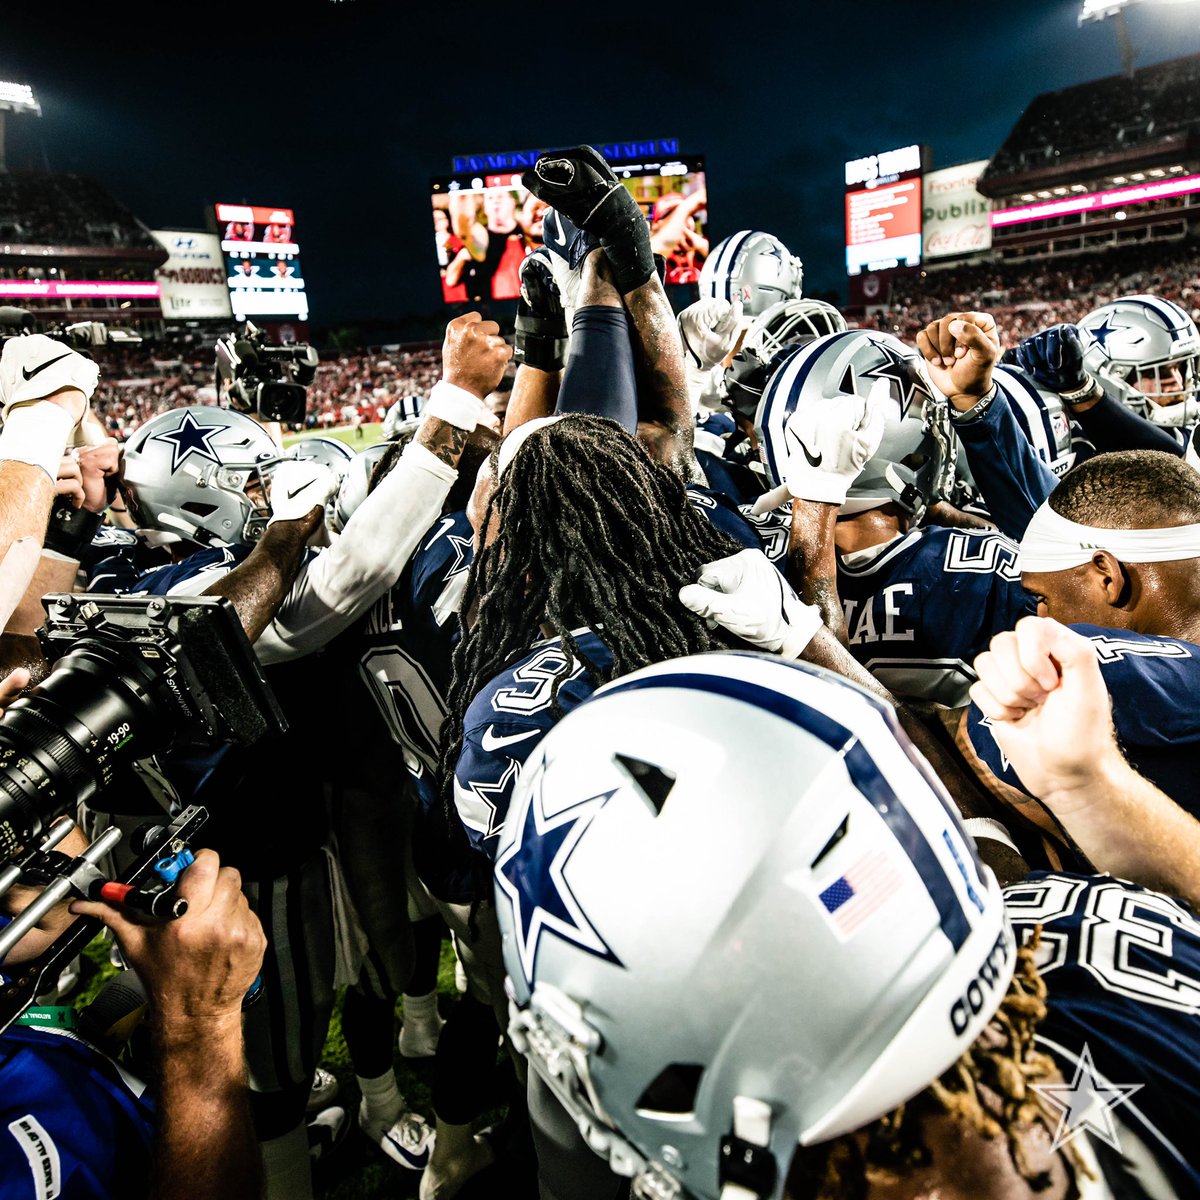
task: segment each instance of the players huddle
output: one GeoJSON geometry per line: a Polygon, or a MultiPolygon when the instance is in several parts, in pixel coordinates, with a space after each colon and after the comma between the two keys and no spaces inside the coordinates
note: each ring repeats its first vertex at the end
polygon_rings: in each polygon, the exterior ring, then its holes
{"type": "MultiPolygon", "coordinates": [[[[224,595],[235,607],[290,723],[287,733],[254,745],[164,753],[103,797],[111,821],[199,802],[213,814],[201,841],[234,870],[264,935],[260,993],[239,1024],[266,1196],[311,1196],[310,1162],[347,1121],[319,1059],[339,987],[346,987],[341,1027],[362,1095],[358,1125],[394,1162],[420,1172],[421,1200],[487,1193],[574,1198],[1165,1197],[1200,1194],[1193,1126],[1200,1107],[1200,834],[1193,697],[1200,686],[1200,332],[1185,310],[1156,296],[1128,296],[1005,350],[988,313],[947,313],[907,344],[886,333],[851,328],[833,306],[802,297],[802,264],[772,235],[747,230],[714,247],[699,275],[700,300],[673,316],[642,212],[594,149],[544,155],[522,181],[539,210],[544,246],[513,261],[521,282],[513,385],[501,420],[490,403],[515,351],[475,312],[447,326],[442,378],[419,411],[358,457],[320,438],[285,452],[251,419],[220,407],[173,410],[146,422],[107,466],[83,454],[80,500],[94,512],[129,510],[65,557],[98,593],[224,595]],[[393,1074],[394,1012],[403,995],[402,1055],[433,1058],[432,1112],[413,1112],[393,1074]],[[435,993],[440,940],[449,929],[466,983],[443,1023],[435,993]],[[500,1095],[508,1106],[500,1126],[479,1130],[500,1095]]],[[[143,1195],[152,1116],[123,1111],[110,1143],[24,1098],[11,1074],[4,1124],[31,1112],[57,1156],[60,1192],[36,1191],[27,1145],[0,1143],[4,1195],[143,1195]]],[[[7,412],[72,387],[90,397],[96,373],[71,354],[25,385],[46,347],[26,337],[6,345],[0,383],[7,412]]],[[[258,1194],[254,1173],[219,1183],[226,1196],[258,1194]]]]}

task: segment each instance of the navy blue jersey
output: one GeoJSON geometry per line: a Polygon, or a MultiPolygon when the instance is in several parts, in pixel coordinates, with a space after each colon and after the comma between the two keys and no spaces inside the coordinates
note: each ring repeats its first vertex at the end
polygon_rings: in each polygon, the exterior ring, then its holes
{"type": "MultiPolygon", "coordinates": [[[[525,657],[490,681],[473,699],[464,718],[463,740],[455,771],[454,792],[456,808],[473,847],[494,859],[497,841],[522,764],[550,728],[565,714],[591,695],[598,685],[588,673],[588,665],[578,659],[571,661],[559,638],[537,640],[525,657]],[[557,710],[552,699],[555,679],[569,661],[572,669],[557,693],[557,710]]],[[[598,671],[607,671],[613,662],[608,648],[596,633],[584,629],[573,632],[581,655],[598,671]]]]}
{"type": "Polygon", "coordinates": [[[1014,543],[996,532],[932,527],[913,531],[874,551],[838,559],[838,588],[843,606],[850,653],[897,696],[932,701],[951,707],[962,707],[975,676],[970,664],[996,633],[1012,628],[1021,617],[1036,612],[1034,600],[1021,588],[1014,543]]]}
{"type": "Polygon", "coordinates": [[[421,765],[430,772],[436,768],[441,727],[445,714],[452,652],[459,633],[458,606],[473,558],[473,532],[464,512],[445,515],[428,531],[394,586],[377,601],[357,628],[359,672],[385,719],[394,741],[402,747],[411,770],[421,765]]]}
{"type": "Polygon", "coordinates": [[[196,595],[238,566],[249,554],[253,547],[248,544],[223,548],[215,547],[198,550],[184,560],[145,572],[137,577],[127,590],[134,595],[196,595]]]}
{"type": "Polygon", "coordinates": [[[101,525],[89,545],[80,551],[80,564],[87,580],[87,590],[99,593],[114,594],[128,591],[136,577],[149,568],[146,559],[156,553],[149,550],[135,533],[129,530],[109,525],[101,525]]]}
{"type": "Polygon", "coordinates": [[[45,1200],[51,1196],[67,1200],[101,1200],[118,1195],[133,1200],[148,1194],[154,1109],[141,1097],[140,1086],[86,1042],[66,1030],[14,1026],[0,1038],[0,1194],[8,1200],[45,1200]]]}
{"type": "MultiPolygon", "coordinates": [[[[1188,905],[1113,877],[1037,872],[1005,890],[1005,906],[1020,941],[1028,941],[1041,926],[1038,966],[1048,988],[1048,1015],[1039,1027],[1038,1041],[1056,1060],[1067,1083],[1073,1083],[1085,1057],[1094,1064],[1094,1075],[1109,1085],[1141,1085],[1110,1114],[1135,1135],[1173,1183],[1176,1195],[1200,1196],[1200,1147],[1194,1134],[1200,1104],[1200,922],[1188,905]]],[[[1129,1138],[1117,1129],[1122,1154],[1135,1158],[1129,1138]]]]}
{"type": "Polygon", "coordinates": [[[763,542],[734,501],[720,491],[689,483],[686,488],[688,501],[708,519],[716,529],[732,538],[745,548],[763,549],[763,542]]]}
{"type": "MultiPolygon", "coordinates": [[[[1200,791],[1196,785],[1196,765],[1200,751],[1200,712],[1195,701],[1200,692],[1200,646],[1172,638],[1158,638],[1123,630],[1076,624],[1070,627],[1092,640],[1112,702],[1113,722],[1124,753],[1134,767],[1193,815],[1200,816],[1200,791]]],[[[1030,795],[993,738],[989,720],[972,703],[966,725],[972,748],[990,772],[1003,782],[1030,795]]]]}
{"type": "Polygon", "coordinates": [[[711,488],[722,493],[738,505],[751,504],[765,489],[765,476],[754,470],[751,464],[755,462],[752,444],[748,436],[738,430],[733,418],[728,412],[710,412],[695,430],[695,454],[711,488]]]}

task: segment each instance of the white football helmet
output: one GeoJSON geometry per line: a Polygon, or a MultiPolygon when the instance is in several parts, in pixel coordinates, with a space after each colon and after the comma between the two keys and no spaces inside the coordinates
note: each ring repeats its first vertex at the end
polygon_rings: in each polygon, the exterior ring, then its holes
{"type": "Polygon", "coordinates": [[[138,428],[122,449],[121,486],[132,516],[140,527],[176,534],[204,545],[226,546],[256,541],[270,517],[269,484],[272,468],[287,456],[263,427],[249,417],[229,409],[199,406],[170,410],[156,416],[138,428]]]}
{"type": "Polygon", "coordinates": [[[802,293],[803,267],[801,261],[790,253],[778,237],[759,231],[744,230],[725,239],[712,249],[700,272],[699,293],[701,299],[716,298],[732,301],[741,300],[745,318],[757,317],[778,302],[799,298],[802,293]]]}
{"type": "Polygon", "coordinates": [[[863,330],[848,330],[819,337],[793,351],[770,375],[762,394],[754,421],[761,454],[773,487],[783,482],[790,448],[785,431],[789,417],[804,403],[822,398],[875,395],[889,402],[886,428],[879,448],[849,490],[840,512],[849,515],[897,501],[912,514],[912,525],[919,525],[929,504],[952,495],[957,448],[950,425],[947,401],[931,384],[919,354],[889,333],[863,330]]]}
{"type": "Polygon", "coordinates": [[[330,527],[336,532],[341,532],[353,513],[368,496],[371,475],[378,462],[394,443],[382,441],[361,451],[354,456],[337,494],[333,515],[329,519],[330,527]]]}
{"type": "Polygon", "coordinates": [[[831,304],[817,299],[801,298],[777,303],[755,318],[747,330],[742,342],[742,349],[751,351],[766,363],[786,345],[796,342],[808,341],[826,334],[845,331],[848,327],[843,315],[831,304]]]}
{"type": "Polygon", "coordinates": [[[1038,387],[1030,375],[1014,366],[999,365],[993,370],[993,380],[1007,401],[1019,425],[1040,459],[1060,478],[1074,466],[1075,461],[1070,420],[1062,401],[1058,395],[1038,387]]]}
{"type": "Polygon", "coordinates": [[[635,1182],[634,1195],[718,1198],[727,1184],[741,1184],[749,1197],[778,1198],[794,1150],[860,1128],[920,1092],[949,1067],[981,1032],[1006,992],[1017,950],[996,880],[979,859],[948,795],[900,728],[891,708],[839,677],[814,667],[751,653],[717,653],[659,663],[608,684],[546,734],[521,771],[495,860],[495,894],[510,992],[510,1036],[576,1122],[589,1145],[635,1182]]]}
{"type": "Polygon", "coordinates": [[[1123,402],[1155,423],[1167,427],[1189,426],[1200,420],[1200,330],[1187,312],[1174,302],[1151,295],[1135,295],[1116,300],[1091,312],[1078,323],[1086,370],[1114,383],[1123,402]]]}

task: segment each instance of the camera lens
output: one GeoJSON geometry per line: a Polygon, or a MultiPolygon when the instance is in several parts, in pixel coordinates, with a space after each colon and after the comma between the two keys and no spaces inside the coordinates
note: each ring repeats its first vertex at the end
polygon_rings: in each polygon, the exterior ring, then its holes
{"type": "Polygon", "coordinates": [[[95,639],[78,643],[32,693],[9,708],[0,722],[0,859],[33,841],[48,823],[106,787],[119,763],[150,755],[169,741],[174,729],[173,706],[162,693],[173,685],[173,673],[153,669],[136,655],[122,652],[120,646],[95,639]]]}

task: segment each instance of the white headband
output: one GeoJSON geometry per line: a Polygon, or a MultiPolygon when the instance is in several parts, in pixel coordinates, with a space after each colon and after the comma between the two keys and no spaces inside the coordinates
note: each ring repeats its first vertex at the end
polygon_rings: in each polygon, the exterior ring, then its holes
{"type": "Polygon", "coordinates": [[[1092,527],[1068,520],[1052,510],[1046,501],[1034,515],[1020,543],[1018,569],[1023,572],[1054,572],[1082,565],[1098,550],[1110,551],[1119,561],[1139,563],[1171,561],[1200,558],[1200,523],[1167,528],[1120,530],[1092,527]]]}
{"type": "Polygon", "coordinates": [[[533,419],[519,426],[504,438],[499,448],[497,461],[496,478],[500,479],[517,452],[528,438],[533,433],[558,421],[564,413],[533,419]]]}

